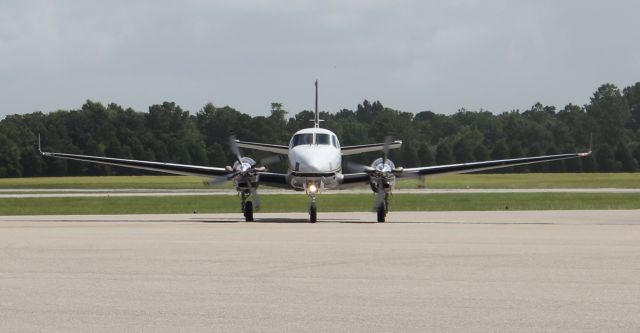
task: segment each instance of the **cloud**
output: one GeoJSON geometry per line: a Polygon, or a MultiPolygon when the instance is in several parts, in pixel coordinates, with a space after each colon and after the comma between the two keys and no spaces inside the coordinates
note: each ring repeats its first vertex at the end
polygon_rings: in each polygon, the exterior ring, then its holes
{"type": "Polygon", "coordinates": [[[427,109],[448,113],[463,107],[474,109],[483,108],[498,112],[515,108],[526,108],[539,100],[549,104],[584,103],[600,83],[611,82],[622,86],[637,81],[639,45],[631,42],[639,38],[640,24],[633,16],[640,6],[632,2],[615,1],[605,4],[593,1],[483,1],[326,1],[244,0],[134,1],[7,0],[0,3],[0,97],[4,103],[0,114],[77,108],[88,98],[105,102],[115,102],[141,110],[152,104],[171,100],[194,112],[211,100],[216,105],[228,104],[248,113],[266,115],[271,101],[283,102],[292,113],[310,107],[313,102],[313,80],[321,80],[321,105],[330,111],[354,107],[364,99],[379,99],[387,106],[415,112],[427,109]]]}

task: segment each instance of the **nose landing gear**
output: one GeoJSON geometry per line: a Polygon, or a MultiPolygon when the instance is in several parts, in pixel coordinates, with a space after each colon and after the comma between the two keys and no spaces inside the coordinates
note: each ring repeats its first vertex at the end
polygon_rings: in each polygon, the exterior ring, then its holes
{"type": "Polygon", "coordinates": [[[317,219],[317,209],[315,201],[315,198],[312,198],[312,201],[309,206],[309,219],[310,223],[316,223],[317,219]]]}
{"type": "Polygon", "coordinates": [[[316,198],[319,192],[320,192],[324,185],[323,181],[319,179],[307,179],[305,189],[308,196],[310,200],[309,207],[309,223],[316,223],[317,219],[317,213],[316,198]]]}

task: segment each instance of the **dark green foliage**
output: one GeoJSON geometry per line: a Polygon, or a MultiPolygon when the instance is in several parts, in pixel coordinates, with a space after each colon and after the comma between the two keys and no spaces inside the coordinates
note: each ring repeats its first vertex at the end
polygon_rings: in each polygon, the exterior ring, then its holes
{"type": "Polygon", "coordinates": [[[626,126],[630,124],[631,116],[631,112],[626,101],[617,87],[611,84],[605,84],[598,88],[591,99],[591,103],[586,106],[587,113],[594,122],[593,127],[595,137],[598,142],[606,143],[613,146],[622,141],[629,135],[628,130],[626,126]]]}
{"type": "MultiPolygon", "coordinates": [[[[497,172],[554,172],[637,171],[640,160],[640,82],[621,90],[611,84],[602,85],[595,92],[589,103],[583,107],[570,104],[561,109],[539,103],[522,112],[517,110],[495,114],[482,109],[476,112],[461,109],[451,116],[425,111],[414,114],[385,107],[380,101],[364,101],[354,110],[343,109],[334,114],[321,111],[322,126],[334,130],[343,146],[380,142],[388,135],[403,140],[403,148],[391,151],[390,158],[399,166],[409,167],[468,162],[583,151],[587,147],[590,134],[594,134],[594,155],[587,158],[501,169],[497,172]]],[[[306,110],[291,115],[281,103],[272,103],[270,110],[265,109],[266,116],[250,116],[228,106],[217,107],[210,103],[194,114],[171,102],[152,105],[147,112],[140,112],[114,104],[105,105],[88,100],[80,109],[47,113],[38,112],[22,115],[9,115],[0,121],[0,177],[87,175],[139,175],[143,171],[41,157],[37,151],[37,133],[42,134],[44,148],[51,151],[223,167],[232,163],[234,158],[229,151],[228,142],[230,134],[247,141],[268,142],[286,145],[294,132],[312,125],[313,112],[306,110]]],[[[370,153],[348,157],[353,162],[369,164],[381,153],[370,153]]],[[[287,165],[283,163],[270,166],[271,171],[286,171],[287,165]]],[[[260,159],[266,154],[247,150],[247,155],[260,159]]]]}
{"type": "Polygon", "coordinates": [[[623,143],[619,143],[616,148],[614,156],[616,161],[617,167],[616,171],[631,172],[635,172],[638,167],[636,160],[632,155],[627,146],[623,143]]]}
{"type": "Polygon", "coordinates": [[[490,159],[490,153],[488,149],[481,143],[474,148],[474,157],[476,161],[486,161],[490,159]]]}
{"type": "Polygon", "coordinates": [[[22,175],[22,167],[20,163],[21,156],[20,155],[20,151],[17,145],[8,138],[0,133],[0,177],[18,177],[22,175]]]}
{"type": "Polygon", "coordinates": [[[423,166],[431,166],[435,164],[435,158],[432,151],[426,143],[422,143],[418,151],[418,156],[420,159],[420,165],[423,166]]]}
{"type": "Polygon", "coordinates": [[[606,144],[603,144],[598,147],[598,149],[595,153],[595,157],[598,165],[599,166],[599,170],[607,172],[615,171],[616,167],[616,162],[614,159],[614,154],[612,149],[610,145],[606,144]]]}
{"type": "Polygon", "coordinates": [[[438,165],[442,165],[451,164],[455,162],[454,157],[452,151],[451,145],[446,142],[442,142],[444,143],[439,144],[436,150],[436,164],[438,165]]]}

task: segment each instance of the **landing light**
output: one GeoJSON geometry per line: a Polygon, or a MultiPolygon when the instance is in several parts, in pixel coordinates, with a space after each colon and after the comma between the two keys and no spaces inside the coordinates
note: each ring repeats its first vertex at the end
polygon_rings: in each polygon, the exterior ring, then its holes
{"type": "Polygon", "coordinates": [[[318,189],[316,185],[312,183],[308,187],[308,192],[314,194],[312,193],[316,193],[318,189]]]}

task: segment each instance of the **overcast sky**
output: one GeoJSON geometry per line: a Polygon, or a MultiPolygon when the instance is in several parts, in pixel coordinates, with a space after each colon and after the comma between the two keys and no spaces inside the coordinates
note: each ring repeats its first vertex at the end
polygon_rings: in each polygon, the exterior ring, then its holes
{"type": "Polygon", "coordinates": [[[218,106],[228,105],[251,115],[267,115],[272,101],[281,102],[290,113],[313,108],[313,80],[320,80],[320,108],[333,113],[343,108],[353,109],[365,99],[379,100],[386,106],[415,113],[426,110],[450,114],[462,107],[472,110],[483,108],[496,113],[512,109],[527,109],[537,101],[562,108],[566,103],[585,104],[599,85],[609,82],[623,88],[640,80],[640,1],[458,1],[290,0],[149,1],[1,0],[0,5],[0,118],[7,114],[80,108],[86,99],[107,103],[112,102],[141,111],[164,101],[173,101],[194,113],[209,101],[218,106]]]}

